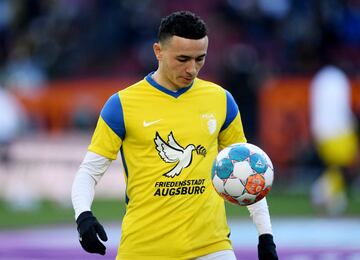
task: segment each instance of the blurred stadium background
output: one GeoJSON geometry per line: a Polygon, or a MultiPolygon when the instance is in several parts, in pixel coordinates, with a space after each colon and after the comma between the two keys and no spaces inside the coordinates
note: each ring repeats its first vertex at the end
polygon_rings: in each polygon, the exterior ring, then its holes
{"type": "MultiPolygon", "coordinates": [[[[309,87],[314,74],[325,64],[330,62],[340,67],[349,77],[351,84],[351,104],[357,121],[360,117],[360,2],[355,0],[206,0],[202,1],[148,0],[139,1],[123,0],[0,0],[0,112],[5,121],[0,127],[1,156],[0,175],[0,259],[96,259],[101,257],[86,255],[78,244],[70,198],[71,185],[78,167],[85,153],[101,107],[111,94],[142,78],[157,67],[152,50],[160,18],[174,10],[190,10],[200,15],[210,27],[210,44],[206,64],[200,76],[214,81],[229,89],[239,105],[248,141],[262,147],[271,157],[275,166],[274,186],[268,198],[280,259],[360,259],[360,239],[357,233],[360,229],[360,179],[358,158],[351,169],[347,182],[348,206],[341,214],[330,215],[311,204],[311,187],[321,171],[310,129],[309,87]],[[1,95],[16,97],[19,113],[12,114],[1,95]],[[4,124],[20,120],[21,130],[17,133],[15,128],[8,133],[4,129],[4,124]]],[[[124,183],[120,161],[115,161],[99,185],[93,209],[109,231],[109,253],[106,259],[113,259],[119,239],[121,218],[124,213],[124,183]]],[[[233,241],[240,259],[256,259],[257,234],[247,215],[246,209],[227,205],[232,229],[233,241]]]]}

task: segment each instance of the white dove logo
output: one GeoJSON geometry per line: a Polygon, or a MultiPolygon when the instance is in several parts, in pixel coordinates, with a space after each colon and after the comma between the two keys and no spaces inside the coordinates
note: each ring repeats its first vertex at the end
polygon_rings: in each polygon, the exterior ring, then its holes
{"type": "Polygon", "coordinates": [[[206,153],[206,149],[203,146],[199,145],[195,147],[195,145],[191,144],[184,148],[178,144],[175,140],[172,131],[168,136],[168,141],[166,142],[161,138],[158,132],[156,132],[156,136],[154,140],[158,152],[163,161],[167,163],[177,163],[171,170],[162,175],[173,178],[176,176],[180,175],[181,171],[186,168],[191,164],[192,160],[192,152],[196,150],[196,153],[205,157],[206,153]]]}

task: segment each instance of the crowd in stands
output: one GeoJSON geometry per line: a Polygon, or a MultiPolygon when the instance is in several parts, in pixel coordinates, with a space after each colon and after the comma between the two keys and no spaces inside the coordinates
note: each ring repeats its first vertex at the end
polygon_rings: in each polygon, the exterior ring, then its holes
{"type": "Polygon", "coordinates": [[[156,60],[152,51],[152,45],[156,40],[156,31],[161,17],[175,10],[191,10],[205,19],[210,30],[210,45],[206,64],[201,75],[223,85],[231,91],[240,107],[245,127],[251,141],[256,136],[257,105],[256,97],[258,89],[267,78],[275,76],[312,76],[326,63],[334,63],[339,66],[351,77],[356,77],[360,66],[360,2],[355,0],[208,0],[202,1],[184,0],[180,1],[154,0],[133,1],[129,0],[60,0],[56,1],[40,0],[0,0],[0,86],[12,88],[20,88],[23,93],[30,93],[47,85],[49,80],[112,76],[119,77],[142,77],[156,68],[156,60]]]}
{"type": "Polygon", "coordinates": [[[39,85],[48,79],[81,77],[91,75],[140,75],[154,69],[155,60],[151,51],[152,44],[156,39],[156,30],[160,17],[173,10],[187,9],[199,14],[209,23],[211,39],[208,60],[208,67],[204,71],[216,78],[220,75],[219,66],[226,65],[241,71],[260,70],[266,74],[294,75],[313,74],[324,61],[335,60],[342,65],[349,74],[355,75],[360,64],[360,2],[355,0],[241,0],[174,1],[156,0],[133,1],[129,0],[60,0],[56,1],[34,0],[0,0],[0,82],[12,84],[39,85]]]}

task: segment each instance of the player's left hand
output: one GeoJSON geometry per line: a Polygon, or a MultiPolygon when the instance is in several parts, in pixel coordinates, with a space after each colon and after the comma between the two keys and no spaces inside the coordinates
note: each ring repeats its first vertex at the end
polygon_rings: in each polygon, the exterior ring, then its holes
{"type": "Polygon", "coordinates": [[[276,246],[273,240],[273,236],[270,234],[263,234],[259,236],[258,251],[258,256],[259,260],[278,260],[278,256],[276,250],[276,246]]]}

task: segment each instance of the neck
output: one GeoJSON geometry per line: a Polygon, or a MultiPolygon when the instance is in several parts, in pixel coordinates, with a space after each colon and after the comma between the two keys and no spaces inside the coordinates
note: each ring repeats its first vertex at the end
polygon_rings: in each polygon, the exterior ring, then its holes
{"type": "Polygon", "coordinates": [[[165,77],[164,78],[158,68],[152,75],[153,80],[163,87],[171,91],[175,92],[182,88],[176,86],[173,84],[168,80],[165,77]]]}

